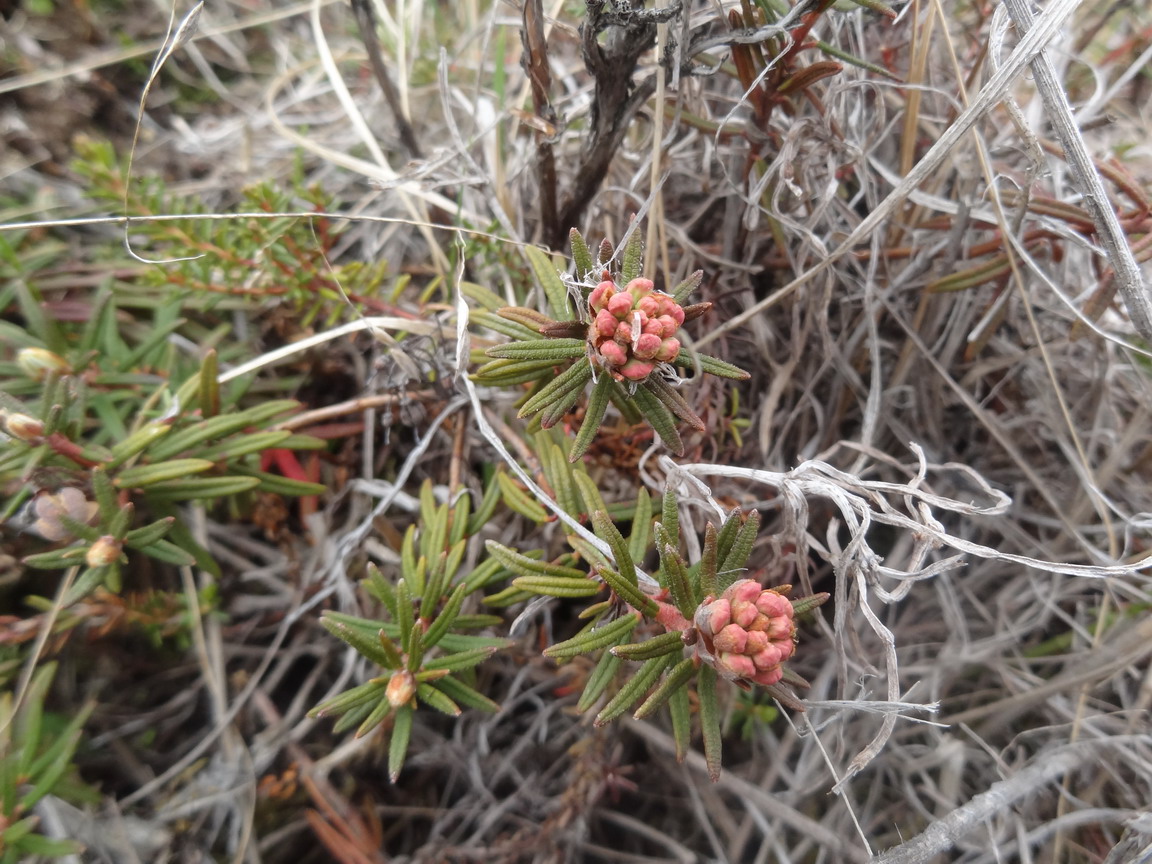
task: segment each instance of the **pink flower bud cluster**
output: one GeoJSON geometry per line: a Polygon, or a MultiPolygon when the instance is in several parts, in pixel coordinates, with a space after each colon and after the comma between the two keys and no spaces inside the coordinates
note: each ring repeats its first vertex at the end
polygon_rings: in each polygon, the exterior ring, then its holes
{"type": "Polygon", "coordinates": [[[794,610],[791,601],[776,591],[763,588],[757,581],[745,579],[735,582],[717,598],[707,598],[696,611],[694,623],[720,674],[728,679],[742,679],[763,685],[776,684],[783,676],[782,663],[792,656],[795,648],[794,610]]]}
{"type": "Polygon", "coordinates": [[[590,293],[589,302],[594,318],[589,328],[589,341],[597,353],[600,364],[618,380],[644,381],[660,362],[671,362],[679,355],[680,343],[675,334],[684,321],[684,310],[671,296],[655,290],[651,280],[640,278],[632,279],[622,291],[605,272],[605,279],[590,293]]]}

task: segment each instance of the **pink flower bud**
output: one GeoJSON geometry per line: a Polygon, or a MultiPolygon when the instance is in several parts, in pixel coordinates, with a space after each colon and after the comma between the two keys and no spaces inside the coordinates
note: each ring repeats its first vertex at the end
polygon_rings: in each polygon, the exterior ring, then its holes
{"type": "Polygon", "coordinates": [[[662,341],[661,348],[657,354],[655,359],[661,362],[671,362],[675,360],[680,351],[680,344],[678,340],[674,338],[667,338],[662,341]]]}
{"type": "Polygon", "coordinates": [[[651,280],[643,278],[637,278],[629,282],[625,289],[636,301],[651,294],[654,289],[654,285],[651,280]]]}
{"type": "Polygon", "coordinates": [[[618,319],[622,319],[631,312],[633,305],[631,295],[624,293],[613,295],[608,301],[606,307],[611,314],[618,319]]]}
{"type": "Polygon", "coordinates": [[[746,629],[751,628],[759,614],[754,604],[746,601],[740,601],[732,600],[732,616],[733,622],[746,629]]]}
{"type": "Polygon", "coordinates": [[[655,368],[655,363],[634,358],[627,361],[621,368],[620,373],[624,378],[634,381],[641,381],[647,378],[655,368]]]}
{"type": "Polygon", "coordinates": [[[780,648],[776,644],[771,644],[759,651],[750,654],[754,664],[758,670],[766,670],[779,665],[783,658],[780,648]]]}
{"type": "Polygon", "coordinates": [[[630,323],[626,321],[620,321],[617,326],[613,336],[614,340],[623,346],[629,346],[633,338],[633,329],[630,323]]]}
{"type": "Polygon", "coordinates": [[[589,296],[589,304],[592,309],[598,311],[604,309],[607,303],[616,292],[616,287],[612,281],[601,281],[593,290],[589,296]]]}
{"type": "Polygon", "coordinates": [[[789,618],[793,617],[793,610],[791,602],[784,597],[772,591],[764,591],[756,600],[757,609],[763,614],[769,616],[785,616],[789,618]]]}
{"type": "Polygon", "coordinates": [[[608,364],[614,366],[623,366],[628,360],[626,349],[618,343],[613,341],[607,341],[602,344],[599,349],[601,355],[608,364]]]}
{"type": "Polygon", "coordinates": [[[710,637],[718,633],[732,621],[730,603],[724,597],[710,602],[706,599],[704,603],[698,608],[695,617],[696,626],[710,637]]]}
{"type": "Polygon", "coordinates": [[[641,298],[636,304],[636,308],[645,314],[648,318],[654,318],[662,314],[663,306],[656,297],[651,295],[641,298]]]}
{"type": "Polygon", "coordinates": [[[751,658],[743,654],[731,653],[722,653],[717,656],[718,671],[722,673],[726,670],[733,676],[741,678],[751,678],[755,676],[757,671],[751,658]]]}
{"type": "Polygon", "coordinates": [[[642,333],[637,339],[633,350],[634,356],[643,360],[649,360],[655,357],[662,347],[662,342],[659,336],[646,333],[642,333]]]}
{"type": "Polygon", "coordinates": [[[596,333],[602,339],[611,339],[615,333],[618,322],[607,309],[601,309],[597,314],[594,324],[596,333]]]}
{"type": "Polygon", "coordinates": [[[745,653],[749,634],[742,628],[734,624],[729,624],[714,636],[714,647],[717,652],[724,652],[745,653]]]}
{"type": "Polygon", "coordinates": [[[770,686],[778,683],[783,677],[783,669],[779,664],[773,667],[759,672],[750,677],[752,681],[763,686],[770,686]]]}

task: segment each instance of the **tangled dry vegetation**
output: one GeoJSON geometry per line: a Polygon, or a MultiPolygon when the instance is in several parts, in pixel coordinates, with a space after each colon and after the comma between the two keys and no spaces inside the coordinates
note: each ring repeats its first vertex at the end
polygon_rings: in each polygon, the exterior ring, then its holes
{"type": "MultiPolygon", "coordinates": [[[[259,466],[305,485],[208,489],[197,502],[166,505],[218,567],[131,554],[116,584],[70,598],[57,571],[28,568],[26,558],[56,548],[33,530],[27,492],[59,492],[63,477],[0,460],[3,682],[19,702],[43,697],[53,734],[76,745],[70,782],[30,805],[39,835],[83,842],[87,861],[374,861],[1129,862],[1150,854],[1152,766],[1148,540],[1152,514],[1148,272],[1152,149],[1148,10],[1116,4],[932,3],[883,6],[697,2],[641,13],[625,3],[216,2],[166,42],[157,3],[51,1],[1,4],[0,315],[6,417],[37,388],[18,389],[17,350],[36,342],[38,314],[82,327],[107,291],[115,310],[85,336],[89,389],[113,406],[145,401],[157,381],[195,378],[207,347],[217,348],[221,387],[248,379],[245,401],[296,398],[304,410],[267,431],[309,434],[259,466]],[[536,303],[526,243],[563,251],[573,225],[593,242],[642,232],[647,274],[667,290],[701,268],[707,313],[687,325],[684,342],[752,373],[743,383],[698,376],[681,389],[704,429],[682,427],[683,456],[610,411],[582,462],[610,510],[642,491],[677,494],[686,558],[699,560],[705,525],[737,506],[763,522],[747,576],[832,597],[802,629],[791,667],[811,683],[800,713],[754,691],[721,690],[725,769],[714,784],[697,740],[682,762],[664,718],[596,725],[573,709],[594,665],[580,656],[561,666],[540,650],[576,633],[578,605],[555,599],[497,608],[484,632],[513,639],[470,679],[501,711],[418,717],[402,772],[390,783],[388,735],[354,736],[307,712],[377,672],[320,626],[320,612],[377,617],[381,606],[357,585],[371,562],[387,577],[401,564],[404,534],[427,506],[469,489],[477,506],[501,464],[501,503],[468,541],[462,573],[477,564],[486,541],[562,554],[564,526],[547,512],[555,479],[512,403],[522,394],[470,382],[468,351],[501,341],[466,321],[481,309],[461,288],[479,284],[510,303],[536,303]],[[132,361],[101,378],[113,345],[132,361]],[[31,669],[56,661],[53,683],[31,669]]],[[[557,428],[579,426],[581,404],[557,428]]]]}

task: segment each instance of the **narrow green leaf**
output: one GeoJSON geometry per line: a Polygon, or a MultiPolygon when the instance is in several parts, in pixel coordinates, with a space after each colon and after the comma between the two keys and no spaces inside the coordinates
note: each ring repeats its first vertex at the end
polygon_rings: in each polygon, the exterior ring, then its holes
{"type": "Polygon", "coordinates": [[[471,506],[471,497],[466,490],[458,496],[453,505],[450,520],[450,531],[448,539],[449,546],[453,547],[468,536],[467,531],[471,506]]]}
{"type": "Polygon", "coordinates": [[[573,360],[584,356],[587,346],[587,341],[578,339],[542,339],[508,343],[488,349],[487,354],[491,357],[501,359],[545,361],[556,363],[566,360],[573,360]]]}
{"type": "Polygon", "coordinates": [[[295,400],[272,400],[253,408],[207,419],[165,437],[150,449],[150,458],[155,462],[167,460],[206,441],[222,438],[252,426],[256,426],[278,415],[297,410],[301,404],[295,400]]]}
{"type": "Polygon", "coordinates": [[[158,421],[154,421],[146,424],[110,448],[112,457],[103,467],[107,470],[114,470],[126,461],[148,448],[151,444],[169,434],[172,428],[169,424],[158,421]]]}
{"type": "Polygon", "coordinates": [[[633,230],[623,253],[620,276],[620,283],[622,287],[641,275],[643,254],[643,246],[639,225],[635,223],[631,226],[633,230]]]}
{"type": "Polygon", "coordinates": [[[474,667],[493,655],[497,649],[493,648],[478,648],[446,655],[429,660],[424,663],[422,668],[426,671],[445,669],[455,672],[474,667]]]}
{"type": "Polygon", "coordinates": [[[596,281],[598,276],[592,254],[585,240],[576,228],[572,228],[569,234],[570,245],[576,272],[575,274],[578,281],[596,281]]]}
{"type": "Polygon", "coordinates": [[[569,457],[569,462],[575,462],[581,458],[587,450],[599,429],[604,417],[613,389],[617,386],[608,373],[602,372],[591,393],[584,419],[575,439],[569,457]]]}
{"type": "Polygon", "coordinates": [[[497,475],[497,481],[501,489],[505,503],[512,510],[539,524],[547,522],[549,518],[548,512],[532,497],[525,492],[509,477],[502,473],[497,475]]]}
{"type": "Polygon", "coordinates": [[[623,661],[610,651],[604,651],[587,681],[577,704],[577,710],[582,713],[590,709],[602,695],[615,678],[618,671],[623,661]]]}
{"type": "Polygon", "coordinates": [[[147,544],[127,543],[125,544],[157,560],[177,566],[192,566],[197,563],[194,556],[176,544],[164,539],[160,539],[147,544]]]}
{"type": "Polygon", "coordinates": [[[518,324],[533,332],[539,334],[543,328],[557,324],[555,320],[533,309],[516,306],[505,306],[495,312],[500,317],[518,324]]]}
{"type": "Polygon", "coordinates": [[[175,521],[175,517],[165,517],[142,527],[128,531],[124,537],[125,545],[134,548],[141,548],[161,539],[170,532],[175,521]]]}
{"type": "Polygon", "coordinates": [[[497,359],[483,365],[470,377],[478,383],[489,386],[509,386],[539,380],[543,377],[549,376],[556,365],[556,361],[534,361],[503,359],[497,359]]]}
{"type": "Polygon", "coordinates": [[[615,644],[620,641],[634,629],[639,620],[636,615],[626,614],[620,618],[545,649],[544,654],[555,659],[567,658],[615,644]]]}
{"type": "Polygon", "coordinates": [[[605,512],[599,510],[592,513],[592,521],[596,534],[608,544],[614,558],[617,574],[634,587],[637,583],[637,579],[635,567],[628,545],[614,523],[610,520],[605,512]]]}
{"type": "Polygon", "coordinates": [[[738,508],[734,508],[725,518],[718,533],[717,542],[717,560],[722,563],[729,555],[738,532],[743,524],[742,511],[738,508]]]}
{"type": "Polygon", "coordinates": [[[683,634],[678,631],[669,631],[642,642],[630,643],[617,646],[611,649],[612,653],[623,659],[634,661],[640,661],[672,654],[684,649],[683,634]]]}
{"type": "Polygon", "coordinates": [[[553,314],[558,318],[568,318],[567,299],[567,290],[552,259],[540,249],[534,246],[525,246],[524,250],[539,283],[543,289],[553,314]]]}
{"type": "Polygon", "coordinates": [[[198,390],[201,414],[205,419],[218,415],[220,410],[220,405],[218,357],[216,349],[209,349],[204,356],[200,370],[200,384],[198,390]]]}
{"type": "Polygon", "coordinates": [[[647,421],[659,435],[664,445],[677,455],[684,455],[684,446],[676,427],[676,421],[671,412],[665,406],[648,388],[640,386],[633,395],[633,401],[647,421]]]}
{"type": "Polygon", "coordinates": [[[455,702],[464,706],[494,714],[500,710],[499,704],[452,676],[447,676],[431,682],[431,686],[444,693],[455,702]]]}
{"type": "Polygon", "coordinates": [[[411,647],[414,624],[414,618],[413,599],[408,580],[403,578],[397,581],[396,590],[396,602],[397,608],[396,623],[398,627],[400,645],[404,653],[411,655],[411,647]]]}
{"type": "Polygon", "coordinates": [[[690,699],[687,687],[683,686],[673,691],[668,702],[676,751],[676,758],[678,762],[683,762],[689,752],[691,732],[691,708],[690,699]]]}
{"type": "Polygon", "coordinates": [[[526,576],[513,579],[512,584],[515,588],[536,594],[564,598],[590,597],[600,592],[601,586],[596,582],[589,579],[582,574],[580,579],[544,576],[526,576]]]}
{"type": "Polygon", "coordinates": [[[798,617],[805,614],[822,605],[829,599],[831,595],[825,591],[805,597],[796,599],[791,601],[795,616],[798,617]]]}
{"type": "Polygon", "coordinates": [[[664,543],[670,544],[674,549],[678,549],[680,544],[678,510],[678,503],[674,493],[669,489],[664,492],[662,501],[661,524],[665,533],[664,543]]]}
{"type": "Polygon", "coordinates": [[[460,707],[446,694],[427,683],[419,684],[416,693],[418,699],[436,710],[449,716],[458,717],[461,713],[460,707]]]}
{"type": "Polygon", "coordinates": [[[717,675],[712,667],[705,664],[700,668],[697,680],[697,691],[699,700],[701,725],[706,762],[712,782],[717,782],[721,773],[722,751],[722,734],[720,722],[720,710],[716,692],[717,675]]]}
{"type": "Polygon", "coordinates": [[[605,566],[600,566],[596,569],[600,576],[615,592],[618,597],[634,609],[648,617],[654,617],[659,610],[657,602],[641,591],[636,582],[634,571],[632,580],[627,579],[616,571],[605,566]]]}
{"type": "Polygon", "coordinates": [[[696,662],[694,658],[684,658],[674,666],[657,687],[639,707],[633,716],[637,719],[642,719],[650,715],[664,705],[678,692],[682,691],[686,693],[684,689],[696,670],[696,662]]]}
{"type": "Polygon", "coordinates": [[[279,447],[294,434],[289,430],[273,430],[262,432],[236,436],[199,452],[199,458],[207,459],[214,462],[238,458],[245,455],[279,447]]]}
{"type": "MultiPolygon", "coordinates": [[[[337,719],[332,728],[333,734],[339,734],[355,727],[362,727],[365,734],[381,721],[391,707],[385,698],[377,701],[369,701],[350,709],[337,719]],[[366,720],[370,717],[375,718],[372,726],[368,726],[366,720]]],[[[355,737],[362,737],[362,734],[358,731],[355,737]]]]}
{"type": "Polygon", "coordinates": [[[663,379],[653,375],[640,386],[652,393],[671,413],[696,429],[702,431],[706,428],[704,422],[692,409],[682,395],[673,386],[663,379]]]}
{"type": "Polygon", "coordinates": [[[463,583],[468,594],[484,588],[495,582],[508,578],[510,574],[497,559],[489,558],[480,564],[468,574],[463,583]]]}
{"type": "Polygon", "coordinates": [[[489,595],[482,598],[484,604],[493,608],[505,608],[531,599],[534,595],[529,592],[514,586],[510,586],[495,594],[489,595]]]}
{"type": "MultiPolygon", "coordinates": [[[[758,511],[752,510],[738,530],[728,551],[718,569],[718,577],[719,587],[723,590],[737,578],[746,567],[758,534],[761,518],[758,511]]],[[[719,551],[719,541],[717,547],[719,551]]]]}
{"type": "Polygon", "coordinates": [[[515,573],[529,577],[538,575],[576,579],[586,579],[587,574],[583,570],[542,561],[519,553],[493,540],[488,540],[485,545],[489,553],[505,567],[515,573]]]}
{"type": "Polygon", "coordinates": [[[576,470],[572,475],[583,504],[582,512],[589,514],[599,510],[607,512],[608,507],[603,498],[595,481],[583,470],[576,470]]]}
{"type": "Polygon", "coordinates": [[[671,293],[673,298],[677,304],[683,305],[685,300],[698,288],[702,281],[704,274],[702,270],[697,270],[690,275],[676,286],[671,293]]]}
{"type": "Polygon", "coordinates": [[[643,697],[673,660],[671,654],[646,660],[634,676],[627,681],[596,717],[594,722],[595,726],[602,726],[615,719],[643,697]]]}
{"type": "Polygon", "coordinates": [[[719,596],[722,590],[718,576],[717,547],[717,534],[714,523],[708,522],[705,529],[705,541],[699,569],[701,590],[704,595],[719,596]]]}
{"type": "Polygon", "coordinates": [[[307,716],[314,718],[342,715],[355,708],[384,698],[387,684],[384,679],[374,679],[365,683],[352,688],[316,706],[309,711],[307,716]]]}
{"type": "Polygon", "coordinates": [[[414,711],[411,706],[405,705],[396,710],[389,747],[389,775],[393,784],[397,781],[405,760],[410,740],[412,728],[414,711]]]}
{"type": "Polygon", "coordinates": [[[686,569],[682,560],[677,552],[669,544],[660,548],[661,568],[674,603],[683,616],[688,620],[692,620],[698,603],[693,593],[686,569]]]}
{"type": "Polygon", "coordinates": [[[243,476],[222,476],[220,477],[194,477],[157,483],[148,488],[148,497],[168,501],[182,501],[223,497],[242,493],[253,489],[261,484],[260,478],[243,476]]]}
{"type": "Polygon", "coordinates": [[[500,500],[500,487],[496,479],[492,477],[485,488],[480,504],[467,522],[466,535],[470,537],[479,533],[488,524],[495,512],[500,500]]]}
{"type": "Polygon", "coordinates": [[[134,466],[120,471],[114,479],[115,486],[122,489],[127,488],[144,487],[164,481],[187,477],[190,475],[202,473],[214,467],[214,462],[206,459],[192,458],[185,458],[150,464],[134,466]]]}
{"type": "Polygon", "coordinates": [[[576,394],[572,401],[579,397],[592,375],[592,367],[590,362],[576,362],[551,381],[531,398],[521,406],[517,416],[522,418],[538,412],[556,403],[564,401],[569,395],[576,394]]]}
{"type": "Polygon", "coordinates": [[[695,354],[703,371],[719,377],[734,380],[746,380],[752,377],[750,373],[726,362],[707,355],[695,354]]]}
{"type": "Polygon", "coordinates": [[[396,616],[396,602],[395,593],[391,585],[383,575],[375,563],[368,563],[367,568],[367,574],[361,583],[368,594],[382,603],[394,620],[396,616]]]}
{"type": "Polygon", "coordinates": [[[651,497],[648,491],[641,486],[638,492],[628,543],[629,552],[633,561],[642,561],[648,549],[651,540],[652,524],[652,504],[651,497]]]}
{"type": "Polygon", "coordinates": [[[395,669],[395,652],[390,652],[385,649],[378,638],[374,639],[340,621],[333,620],[332,616],[326,614],[321,617],[320,622],[330,633],[345,642],[370,661],[385,669],[395,669]]]}

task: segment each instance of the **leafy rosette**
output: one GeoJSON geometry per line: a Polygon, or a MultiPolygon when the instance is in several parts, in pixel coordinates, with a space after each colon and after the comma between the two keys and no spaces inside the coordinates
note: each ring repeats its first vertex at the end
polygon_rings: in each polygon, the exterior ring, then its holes
{"type": "Polygon", "coordinates": [[[511,341],[483,352],[488,360],[474,375],[476,382],[493,385],[533,384],[520,406],[520,417],[538,417],[541,428],[552,428],[577,404],[590,382],[593,386],[586,411],[568,458],[574,462],[586,452],[611,403],[632,423],[645,419],[678,456],[685,450],[676,425],[680,420],[701,431],[705,425],[678,390],[681,379],[678,367],[738,380],[750,377],[747,372],[720,360],[691,351],[679,337],[681,326],[706,313],[711,303],[684,305],[686,298],[702,283],[703,271],[693,273],[670,293],[656,290],[653,281],[641,277],[642,251],[637,231],[623,252],[621,268],[615,274],[609,265],[614,253],[611,244],[602,243],[595,260],[580,233],[573,228],[571,241],[577,276],[566,284],[548,256],[532,246],[525,250],[556,319],[529,308],[503,306],[493,293],[477,286],[467,286],[466,293],[487,308],[472,315],[474,321],[511,337],[511,341]]]}

